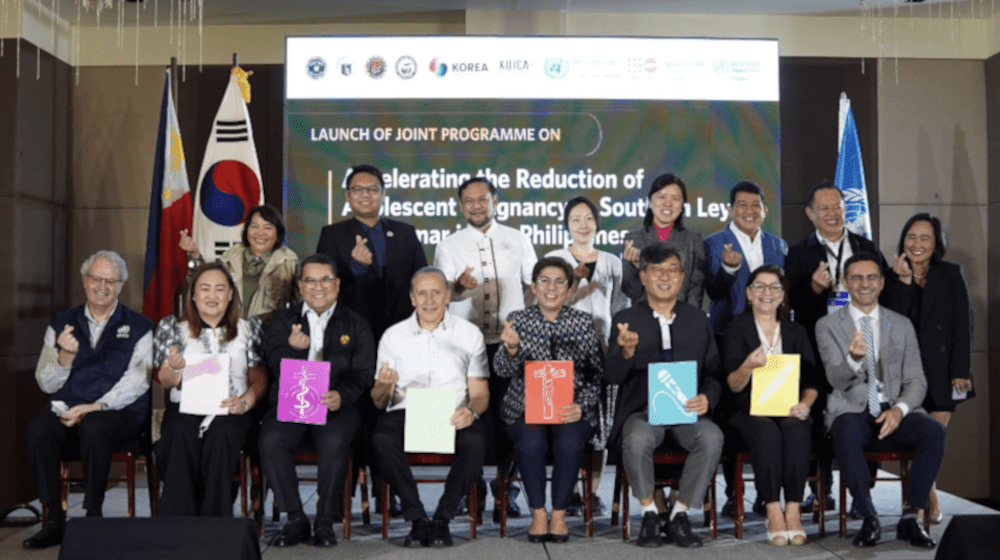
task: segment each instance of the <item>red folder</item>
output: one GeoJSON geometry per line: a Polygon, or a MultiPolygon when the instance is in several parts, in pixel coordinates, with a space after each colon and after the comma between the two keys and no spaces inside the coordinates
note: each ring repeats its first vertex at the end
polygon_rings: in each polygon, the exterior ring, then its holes
{"type": "Polygon", "coordinates": [[[574,392],[573,375],[573,361],[527,361],[525,365],[525,423],[530,424],[560,424],[561,420],[562,407],[573,403],[574,392]]]}

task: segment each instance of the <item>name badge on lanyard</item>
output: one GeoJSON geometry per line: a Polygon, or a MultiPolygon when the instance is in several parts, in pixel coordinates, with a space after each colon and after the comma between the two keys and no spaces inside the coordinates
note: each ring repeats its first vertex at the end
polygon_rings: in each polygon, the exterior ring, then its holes
{"type": "Polygon", "coordinates": [[[832,297],[828,298],[827,305],[828,314],[833,313],[845,305],[849,302],[849,293],[846,291],[839,291],[834,293],[832,297]]]}

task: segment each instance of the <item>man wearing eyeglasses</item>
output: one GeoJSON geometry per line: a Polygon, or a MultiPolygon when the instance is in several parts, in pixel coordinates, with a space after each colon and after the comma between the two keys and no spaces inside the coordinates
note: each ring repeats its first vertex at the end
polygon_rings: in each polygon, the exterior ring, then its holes
{"type": "Polygon", "coordinates": [[[149,415],[149,375],[152,349],[152,323],[145,317],[119,303],[118,296],[129,275],[124,260],[114,251],[97,251],[80,266],[86,303],[78,307],[57,313],[49,323],[35,372],[39,387],[50,396],[50,405],[29,419],[26,432],[29,456],[36,475],[40,502],[48,506],[49,520],[41,531],[23,542],[24,548],[35,549],[61,544],[66,519],[60,492],[60,470],[61,450],[68,444],[78,448],[83,464],[85,495],[83,506],[88,517],[100,517],[114,448],[135,439],[149,415]]]}
{"type": "Polygon", "coordinates": [[[870,495],[869,472],[864,460],[863,450],[870,444],[880,442],[912,448],[916,453],[911,467],[906,504],[896,530],[896,537],[920,548],[934,548],[936,544],[923,529],[917,513],[927,506],[928,496],[941,464],[945,441],[945,429],[921,408],[927,386],[914,327],[908,318],[877,304],[885,282],[880,258],[870,253],[857,252],[844,263],[844,282],[850,294],[850,304],[819,320],[816,325],[816,336],[827,379],[833,388],[826,403],[825,424],[831,433],[844,484],[850,489],[856,509],[864,520],[861,529],[851,541],[857,547],[874,547],[881,535],[881,526],[870,495]]]}
{"type": "Polygon", "coordinates": [[[293,456],[309,438],[318,456],[317,509],[312,535],[313,544],[318,547],[332,547],[338,542],[332,524],[342,516],[342,498],[351,444],[363,418],[362,398],[366,401],[375,373],[375,343],[367,321],[346,306],[337,304],[340,283],[334,262],[327,255],[317,254],[303,259],[298,277],[298,286],[304,302],[276,312],[265,334],[265,355],[271,376],[270,408],[262,424],[259,440],[262,468],[274,490],[276,502],[288,513],[287,521],[273,543],[280,547],[295,545],[310,537],[310,525],[301,503],[293,456]],[[287,359],[330,362],[329,390],[323,394],[320,404],[327,409],[325,425],[318,425],[279,421],[277,415],[282,360],[287,359]]]}

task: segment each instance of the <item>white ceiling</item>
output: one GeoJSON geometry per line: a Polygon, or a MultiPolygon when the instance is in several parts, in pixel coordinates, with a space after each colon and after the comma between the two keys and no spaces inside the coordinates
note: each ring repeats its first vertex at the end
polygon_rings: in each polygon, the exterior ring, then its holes
{"type": "MultiPolygon", "coordinates": [[[[553,0],[204,0],[204,23],[208,25],[325,23],[329,22],[404,21],[414,16],[424,21],[442,12],[451,12],[447,17],[460,17],[462,11],[469,9],[510,10],[561,10],[572,12],[723,14],[790,15],[845,15],[861,13],[861,0],[553,0]]],[[[921,4],[910,4],[902,0],[866,0],[870,6],[881,5],[884,17],[892,17],[894,4],[901,16],[909,15],[911,9],[916,16],[936,15],[940,11],[943,17],[951,17],[953,3],[955,16],[963,17],[989,14],[997,0],[926,0],[921,4]]],[[[169,23],[171,6],[177,11],[180,0],[142,0],[139,17],[142,25],[152,25],[156,10],[159,25],[169,23]]],[[[78,0],[59,0],[59,16],[75,24],[78,0]]],[[[101,26],[117,26],[119,0],[114,0],[115,7],[101,13],[101,26]]],[[[136,5],[126,1],[124,8],[126,26],[135,25],[136,5]]],[[[96,10],[82,12],[81,23],[86,26],[96,24],[96,10]]],[[[50,7],[53,0],[40,0],[42,7],[50,7]]],[[[91,5],[105,0],[88,0],[91,5]]]]}

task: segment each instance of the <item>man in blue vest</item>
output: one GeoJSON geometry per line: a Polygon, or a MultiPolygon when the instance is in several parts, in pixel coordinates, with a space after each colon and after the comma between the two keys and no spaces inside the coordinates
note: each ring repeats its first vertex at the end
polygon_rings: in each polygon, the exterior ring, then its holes
{"type": "Polygon", "coordinates": [[[66,518],[60,494],[60,454],[64,447],[78,447],[83,465],[85,496],[83,504],[87,516],[101,516],[113,448],[137,437],[149,414],[150,398],[148,378],[151,364],[152,324],[149,319],[119,303],[118,296],[128,276],[125,261],[114,251],[98,251],[87,259],[80,268],[87,302],[81,306],[57,313],[49,323],[36,369],[36,378],[41,389],[50,396],[50,404],[30,418],[26,431],[28,453],[36,476],[40,502],[48,506],[49,519],[41,531],[23,542],[25,548],[36,549],[61,544],[66,518]]]}

